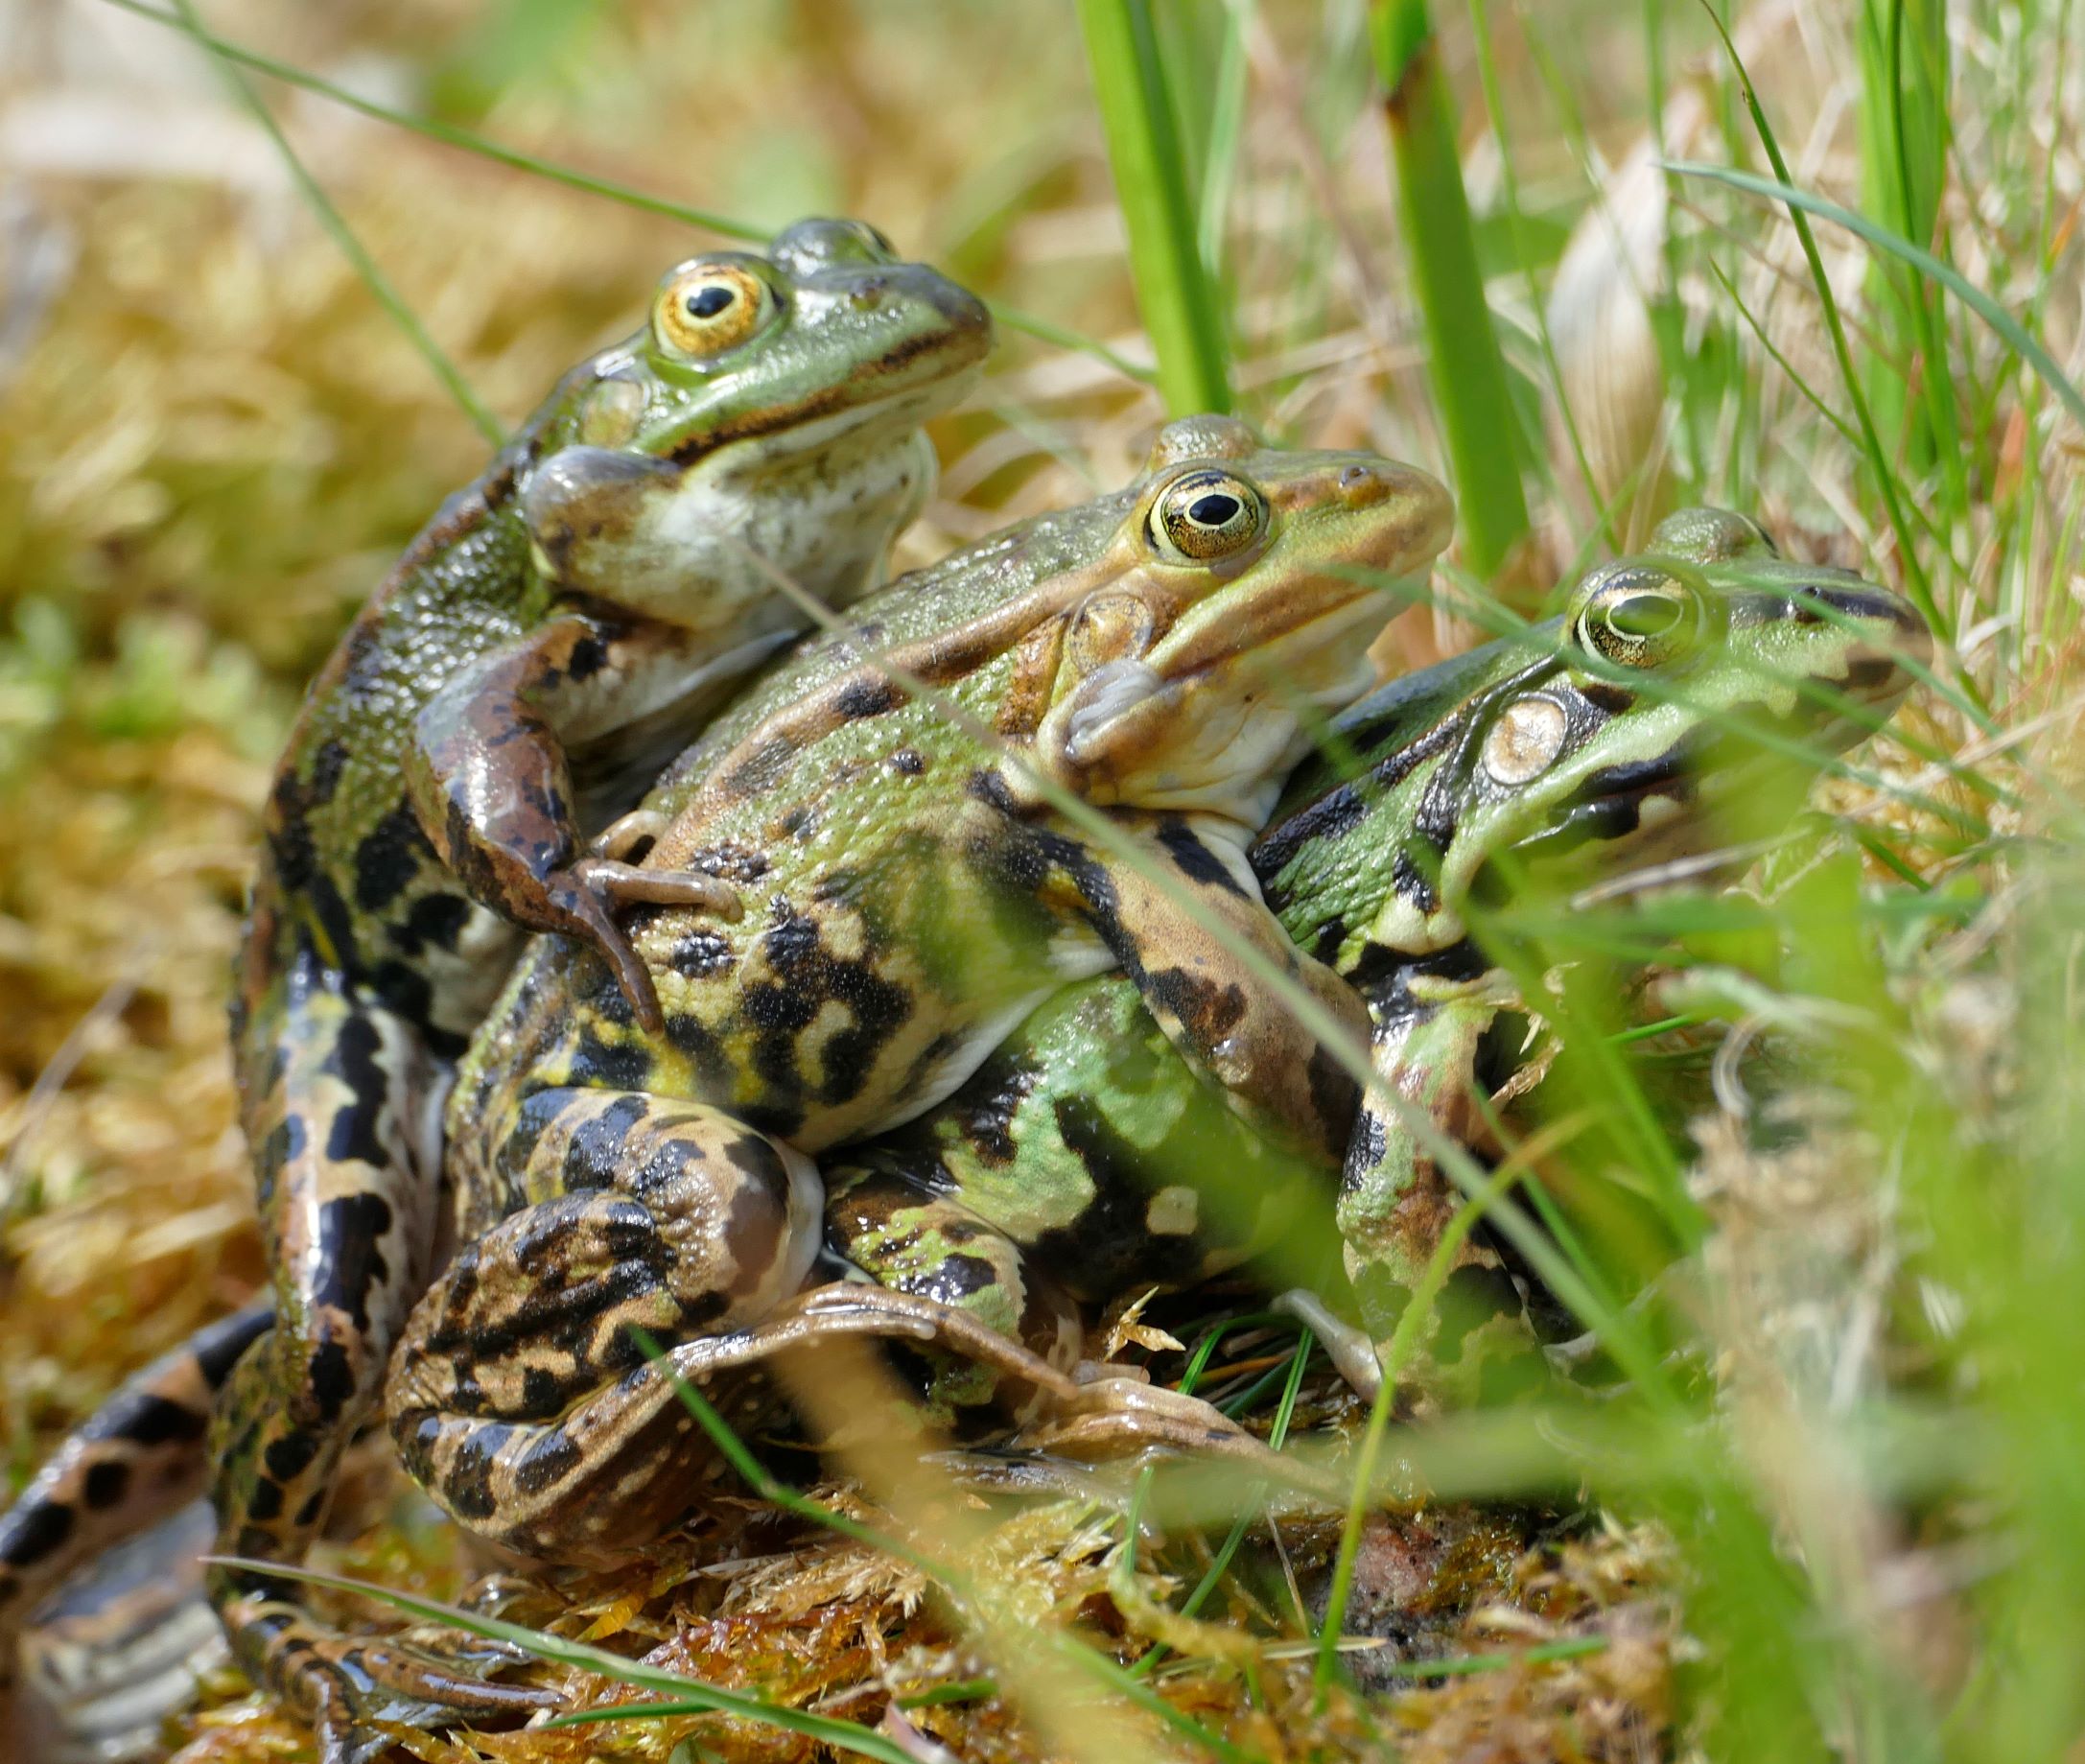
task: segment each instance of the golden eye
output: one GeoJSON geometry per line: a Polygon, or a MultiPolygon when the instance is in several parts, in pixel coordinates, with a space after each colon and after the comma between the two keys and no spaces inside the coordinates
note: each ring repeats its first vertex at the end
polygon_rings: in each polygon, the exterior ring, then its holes
{"type": "Polygon", "coordinates": [[[1160,553],[1180,562],[1204,563],[1234,555],[1257,542],[1267,525],[1267,506],[1255,488],[1238,477],[1214,469],[1205,468],[1185,473],[1164,488],[1155,502],[1149,523],[1150,536],[1160,553]]]}
{"type": "Polygon", "coordinates": [[[663,286],[653,308],[653,329],[662,346],[685,359],[708,360],[745,341],[768,324],[778,308],[770,284],[752,270],[734,263],[692,264],[673,272],[663,286]]]}
{"type": "Polygon", "coordinates": [[[1698,585],[1663,567],[1624,567],[1601,577],[1586,596],[1572,627],[1580,646],[1618,665],[1644,668],[1661,666],[1698,645],[1711,618],[1707,596],[1698,585]]]}

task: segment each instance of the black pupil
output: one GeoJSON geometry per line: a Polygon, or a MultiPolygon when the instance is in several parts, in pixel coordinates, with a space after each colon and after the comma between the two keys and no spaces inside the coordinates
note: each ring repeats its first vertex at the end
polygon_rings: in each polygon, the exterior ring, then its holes
{"type": "Polygon", "coordinates": [[[728,287],[711,284],[689,295],[685,303],[687,311],[694,318],[704,319],[715,318],[733,304],[737,297],[736,292],[728,287]]]}
{"type": "Polygon", "coordinates": [[[1198,525],[1208,528],[1221,528],[1235,518],[1241,509],[1237,498],[1226,493],[1212,492],[1198,497],[1187,508],[1188,518],[1198,525]]]}
{"type": "Polygon", "coordinates": [[[1608,624],[1619,634],[1641,638],[1653,637],[1668,632],[1678,621],[1681,609],[1676,601],[1665,596],[1650,595],[1632,595],[1616,603],[1608,615],[1608,624]]]}

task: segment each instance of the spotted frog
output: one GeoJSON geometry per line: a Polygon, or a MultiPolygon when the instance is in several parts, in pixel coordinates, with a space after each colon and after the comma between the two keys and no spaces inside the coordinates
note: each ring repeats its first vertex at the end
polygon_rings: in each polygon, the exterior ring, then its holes
{"type": "MultiPolygon", "coordinates": [[[[650,866],[699,868],[740,890],[740,918],[672,905],[632,916],[631,940],[654,976],[667,1026],[647,1031],[594,950],[548,939],[527,957],[461,1069],[447,1124],[462,1250],[414,1311],[387,1384],[387,1415],[408,1467],[462,1524],[504,1544],[564,1561],[620,1555],[676,1521],[694,1500],[710,1449],[673,1395],[668,1367],[707,1384],[777,1344],[845,1332],[917,1334],[942,1314],[876,1288],[804,1292],[821,1245],[824,1196],[813,1156],[939,1103],[1050,989],[1118,969],[1180,1056],[1262,1131],[1325,1160],[1347,1143],[1357,1092],[1338,1063],[1255,976],[1242,950],[1274,963],[1358,1039],[1364,1019],[1350,990],[1292,948],[1258,897],[1243,851],[1309,739],[1305,724],[1368,683],[1367,639],[1386,616],[1380,583],[1423,566],[1448,537],[1451,504],[1433,479],[1369,455],[1266,452],[1241,423],[1200,417],[1167,427],[1138,481],[1117,494],[1024,523],[863,602],[855,626],[810,642],[740,702],[671,770],[633,822],[650,866]],[[635,1330],[668,1349],[648,1365],[635,1330]]],[[[1089,1406],[1132,1427],[1160,1399],[1101,1391],[1089,1406]]]]}
{"type": "MultiPolygon", "coordinates": [[[[1349,981],[1369,1005],[1376,1078],[1337,1178],[1336,1235],[1367,1328],[1357,1335],[1308,1292],[1293,1295],[1358,1385],[1372,1387],[1377,1345],[1395,1328],[1463,1196],[1441,1173],[1424,1133],[1467,1144],[1481,1130],[1472,1099],[1487,1032],[1508,1003],[1502,976],[1469,934],[1465,903],[1509,873],[1563,885],[1699,850],[1717,835],[1709,808],[1773,763],[1803,775],[1886,721],[1929,637],[1902,598],[1840,572],[1783,562],[1754,522],[1724,510],[1676,513],[1651,536],[1651,553],[1600,567],[1577,584],[1560,618],[1390,684],[1334,720],[1323,753],[1300,768],[1250,858],[1266,899],[1294,941],[1349,981]]],[[[1220,1107],[1121,975],[1066,986],[1025,1022],[948,1102],[893,1134],[828,1159],[830,1251],[860,1277],[966,1309],[1004,1335],[1019,1336],[1025,1317],[1157,1284],[1183,1286],[1278,1242],[1284,1271],[1313,1259],[1307,1234],[1343,1162],[1273,1145],[1220,1107]]],[[[1476,1399],[1485,1377],[1528,1363],[1522,1302],[1481,1235],[1456,1251],[1446,1297],[1417,1334],[1398,1395],[1408,1411],[1476,1399]]],[[[944,1355],[928,1395],[947,1419],[996,1396],[994,1366],[944,1355]]]]}
{"type": "MultiPolygon", "coordinates": [[[[855,222],[814,221],[785,230],[766,254],[717,252],[684,262],[662,281],[642,332],[574,369],[476,482],[446,504],[399,560],[312,687],[273,783],[234,1008],[234,1049],[274,1280],[273,1306],[224,1324],[199,1354],[152,1370],[0,1525],[0,1615],[13,1613],[162,1494],[151,1471],[184,1455],[207,1386],[230,1376],[213,1443],[223,1550],[282,1564],[298,1558],[324,1512],[341,1451],[364,1414],[399,1323],[426,1277],[435,1217],[439,1113],[452,1063],[502,980],[519,926],[565,931],[602,953],[637,1020],[658,1023],[658,1001],[612,912],[629,898],[723,899],[713,878],[628,868],[581,854],[580,823],[604,819],[630,766],[652,772],[715,698],[804,622],[770,576],[840,604],[881,578],[892,541],[929,493],[934,454],[920,425],[966,389],[989,346],[989,318],[975,298],[855,222]]],[[[358,1649],[305,1619],[289,1582],[255,1571],[219,1571],[212,1588],[242,1664],[331,1731],[395,1685],[486,1711],[516,1701],[397,1655],[358,1649]]]]}

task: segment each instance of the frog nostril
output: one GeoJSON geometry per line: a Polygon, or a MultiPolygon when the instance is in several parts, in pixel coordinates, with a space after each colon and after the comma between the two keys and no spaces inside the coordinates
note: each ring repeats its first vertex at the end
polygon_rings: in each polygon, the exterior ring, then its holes
{"type": "Polygon", "coordinates": [[[1342,470],[1337,481],[1337,488],[1344,502],[1351,507],[1365,506],[1382,498],[1387,492],[1388,487],[1383,478],[1370,465],[1357,463],[1348,465],[1342,470]]]}
{"type": "Polygon", "coordinates": [[[889,278],[878,275],[863,278],[853,285],[849,294],[850,304],[857,310],[872,311],[881,306],[889,294],[889,278]]]}

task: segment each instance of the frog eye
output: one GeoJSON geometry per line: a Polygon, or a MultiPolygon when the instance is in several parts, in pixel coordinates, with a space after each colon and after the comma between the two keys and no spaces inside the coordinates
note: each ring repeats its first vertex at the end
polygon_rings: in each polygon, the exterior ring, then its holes
{"type": "Polygon", "coordinates": [[[1255,543],[1267,528],[1267,507],[1257,490],[1243,480],[1226,472],[1206,468],[1185,473],[1165,487],[1155,501],[1149,522],[1150,537],[1160,553],[1175,562],[1205,563],[1234,555],[1255,543]]]}
{"type": "Polygon", "coordinates": [[[749,269],[736,264],[695,264],[675,271],[663,286],[653,308],[653,331],[664,348],[689,360],[706,360],[738,345],[765,327],[779,309],[769,283],[749,269]]]}
{"type": "Polygon", "coordinates": [[[1695,583],[1662,567],[1629,567],[1605,575],[1589,590],[1572,626],[1579,646],[1617,665],[1645,668],[1660,666],[1697,647],[1708,627],[1711,613],[1706,594],[1695,583]]]}

